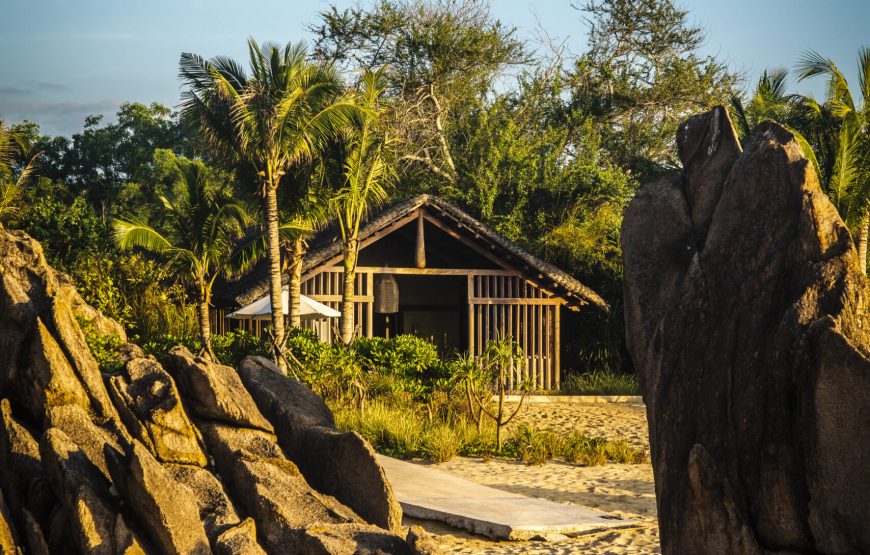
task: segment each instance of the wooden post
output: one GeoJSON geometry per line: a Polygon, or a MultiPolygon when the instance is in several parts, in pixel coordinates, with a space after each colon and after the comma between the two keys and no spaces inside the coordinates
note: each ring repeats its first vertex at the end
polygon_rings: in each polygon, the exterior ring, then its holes
{"type": "Polygon", "coordinates": [[[424,222],[423,211],[419,210],[418,214],[415,256],[415,263],[416,267],[421,269],[426,267],[425,239],[424,232],[424,222]]]}
{"type": "Polygon", "coordinates": [[[474,356],[474,336],[475,332],[474,327],[474,306],[472,303],[472,299],[474,296],[474,281],[475,277],[473,275],[469,274],[467,278],[467,288],[468,310],[468,352],[469,356],[474,356]]]}
{"type": "MultiPolygon", "coordinates": [[[[373,308],[374,304],[373,301],[366,301],[366,316],[367,328],[365,334],[368,337],[373,337],[373,308]]],[[[366,296],[373,297],[373,273],[367,271],[366,276],[366,296]]]]}
{"type": "Polygon", "coordinates": [[[560,365],[560,336],[561,332],[560,327],[560,319],[561,305],[558,304],[553,307],[554,313],[554,362],[555,384],[556,389],[560,389],[561,368],[560,365]]]}

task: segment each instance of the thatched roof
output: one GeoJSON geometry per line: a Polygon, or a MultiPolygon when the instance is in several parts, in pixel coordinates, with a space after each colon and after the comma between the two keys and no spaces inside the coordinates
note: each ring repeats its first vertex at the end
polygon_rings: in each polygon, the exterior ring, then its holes
{"type": "MultiPolygon", "coordinates": [[[[562,298],[572,307],[591,305],[603,310],[609,310],[607,303],[596,293],[571,276],[551,264],[536,257],[456,206],[435,196],[424,194],[396,203],[370,218],[360,230],[360,240],[364,241],[384,228],[422,208],[429,210],[434,215],[454,224],[458,232],[490,249],[494,255],[510,262],[506,267],[516,270],[530,281],[562,298]]],[[[262,260],[250,273],[238,280],[219,284],[214,296],[216,305],[244,306],[268,293],[268,264],[262,260]]],[[[318,232],[312,240],[303,267],[303,275],[341,255],[341,246],[336,227],[331,225],[318,232]]],[[[285,284],[288,278],[284,276],[285,284]]]]}

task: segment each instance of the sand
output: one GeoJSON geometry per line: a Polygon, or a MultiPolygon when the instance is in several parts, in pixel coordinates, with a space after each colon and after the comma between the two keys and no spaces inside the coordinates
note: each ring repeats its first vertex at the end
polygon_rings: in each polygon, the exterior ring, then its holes
{"type": "MultiPolygon", "coordinates": [[[[517,554],[560,554],[581,553],[604,554],[637,554],[660,553],[652,468],[649,464],[637,465],[609,464],[598,467],[584,467],[555,461],[541,466],[531,466],[515,461],[493,460],[486,462],[480,459],[459,457],[433,467],[469,480],[504,490],[563,503],[580,505],[619,515],[637,522],[637,528],[569,538],[556,541],[496,542],[455,529],[440,523],[407,519],[406,524],[419,524],[436,536],[446,553],[517,554]]],[[[517,417],[520,421],[540,428],[567,432],[578,430],[590,436],[601,436],[610,439],[624,439],[634,445],[648,449],[648,438],[644,406],[637,405],[614,404],[535,403],[530,405],[517,417]]]]}

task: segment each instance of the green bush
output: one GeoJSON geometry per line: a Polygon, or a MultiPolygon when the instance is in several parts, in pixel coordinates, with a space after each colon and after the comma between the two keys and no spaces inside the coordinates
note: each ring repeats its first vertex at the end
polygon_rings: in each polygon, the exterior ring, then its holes
{"type": "Polygon", "coordinates": [[[97,362],[101,372],[111,374],[118,373],[121,369],[121,363],[119,359],[119,349],[122,343],[116,336],[108,335],[102,335],[97,332],[93,325],[88,322],[79,319],[79,324],[84,334],[87,346],[97,362]]]}
{"type": "Polygon", "coordinates": [[[581,374],[571,374],[562,382],[561,393],[568,395],[639,395],[639,385],[635,375],[601,371],[594,371],[581,374]]]}
{"type": "Polygon", "coordinates": [[[361,337],[355,340],[352,346],[353,350],[365,360],[372,370],[383,372],[388,374],[412,379],[418,377],[427,370],[438,365],[440,360],[436,346],[425,340],[412,335],[400,335],[389,339],[377,337],[361,337]]]}
{"type": "Polygon", "coordinates": [[[258,337],[246,330],[236,329],[223,334],[216,334],[212,336],[212,348],[215,355],[221,363],[235,367],[245,356],[270,356],[271,352],[270,344],[267,339],[258,337]]]}

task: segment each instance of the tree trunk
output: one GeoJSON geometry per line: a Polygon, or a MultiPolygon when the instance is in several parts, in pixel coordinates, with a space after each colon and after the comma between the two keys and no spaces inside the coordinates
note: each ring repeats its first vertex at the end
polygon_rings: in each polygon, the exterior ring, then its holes
{"type": "MultiPolygon", "coordinates": [[[[282,297],[282,280],[277,195],[277,186],[267,182],[265,193],[265,203],[266,227],[270,268],[270,298],[272,310],[271,320],[275,342],[278,347],[283,347],[285,331],[285,324],[282,297]]],[[[274,354],[275,361],[279,368],[286,372],[286,362],[277,350],[274,354]]]]}
{"type": "Polygon", "coordinates": [[[205,291],[203,286],[200,293],[200,303],[198,309],[198,316],[200,332],[201,348],[201,352],[206,353],[212,360],[216,360],[212,350],[211,341],[211,333],[209,313],[210,299],[210,294],[205,291]]]}
{"type": "Polygon", "coordinates": [[[347,245],[345,250],[344,265],[344,284],[342,293],[341,312],[341,341],[347,345],[353,340],[354,332],[354,299],[355,271],[357,259],[358,242],[357,239],[352,239],[347,245]]]}
{"type": "Polygon", "coordinates": [[[498,402],[498,409],[496,423],[497,447],[497,452],[501,453],[502,447],[502,438],[503,414],[505,393],[504,382],[504,373],[502,365],[500,363],[498,377],[499,382],[498,387],[498,393],[499,397],[498,402]]]}
{"type": "Polygon", "coordinates": [[[200,330],[201,348],[203,352],[208,354],[214,361],[215,359],[212,349],[211,342],[211,335],[209,313],[209,304],[206,302],[200,304],[199,309],[199,320],[200,330]]]}
{"type": "Polygon", "coordinates": [[[868,258],[868,247],[870,247],[870,209],[868,209],[863,221],[860,225],[857,243],[857,247],[859,258],[859,264],[862,272],[867,276],[868,258]]]}
{"type": "Polygon", "coordinates": [[[301,326],[301,304],[300,302],[302,269],[306,247],[304,239],[298,238],[293,241],[291,248],[291,261],[289,271],[289,315],[291,328],[296,328],[301,326]]]}

